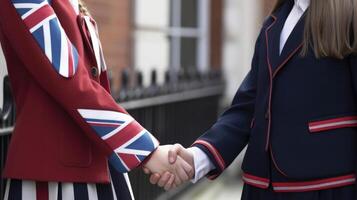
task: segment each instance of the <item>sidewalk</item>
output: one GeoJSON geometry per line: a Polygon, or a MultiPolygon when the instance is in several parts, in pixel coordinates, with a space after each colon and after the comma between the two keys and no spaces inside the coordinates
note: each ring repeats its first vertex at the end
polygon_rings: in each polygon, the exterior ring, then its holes
{"type": "Polygon", "coordinates": [[[243,187],[241,165],[245,150],[243,151],[236,159],[229,168],[224,171],[216,180],[212,181],[205,178],[201,179],[198,183],[185,185],[175,191],[165,193],[156,200],[240,200],[243,187]]]}
{"type": "Polygon", "coordinates": [[[195,200],[239,200],[242,192],[243,184],[239,176],[229,176],[229,174],[225,174],[225,175],[218,179],[214,181],[204,180],[192,189],[187,191],[184,195],[180,196],[177,200],[188,200],[186,199],[195,200]]]}

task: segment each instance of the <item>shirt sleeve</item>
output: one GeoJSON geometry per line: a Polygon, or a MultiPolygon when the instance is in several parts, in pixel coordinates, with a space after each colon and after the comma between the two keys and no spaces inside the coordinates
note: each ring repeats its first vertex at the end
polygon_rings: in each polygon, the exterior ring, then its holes
{"type": "Polygon", "coordinates": [[[200,149],[196,147],[191,147],[186,150],[190,151],[193,156],[194,160],[194,163],[195,175],[191,181],[192,183],[196,183],[202,178],[207,175],[210,171],[214,170],[215,168],[214,164],[210,161],[209,157],[200,149]]]}
{"type": "MultiPolygon", "coordinates": [[[[62,26],[59,18],[47,0],[0,0],[0,40],[4,48],[5,56],[9,66],[18,65],[28,72],[34,81],[63,109],[92,141],[107,154],[110,162],[119,172],[127,172],[139,166],[158,146],[158,141],[122,108],[100,84],[90,78],[88,71],[88,62],[78,53],[77,48],[70,40],[66,31],[73,34],[73,30],[65,30],[62,26]]],[[[75,15],[72,20],[76,22],[75,15]]]]}

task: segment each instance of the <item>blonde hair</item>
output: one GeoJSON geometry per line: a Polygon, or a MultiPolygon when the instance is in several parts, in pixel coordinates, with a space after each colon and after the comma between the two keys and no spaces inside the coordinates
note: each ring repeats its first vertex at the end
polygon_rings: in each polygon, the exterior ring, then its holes
{"type": "Polygon", "coordinates": [[[84,15],[90,16],[90,13],[84,2],[81,0],[77,1],[79,2],[79,9],[80,13],[82,13],[84,15]]]}

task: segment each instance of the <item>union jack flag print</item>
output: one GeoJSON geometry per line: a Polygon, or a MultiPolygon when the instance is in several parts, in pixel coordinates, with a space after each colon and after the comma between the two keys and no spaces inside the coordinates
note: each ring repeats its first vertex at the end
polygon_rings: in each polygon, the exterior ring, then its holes
{"type": "Polygon", "coordinates": [[[64,77],[68,78],[74,76],[77,69],[78,61],[78,53],[76,49],[73,45],[69,40],[57,17],[52,8],[49,4],[47,0],[11,0],[18,13],[33,36],[51,63],[54,68],[58,73],[64,77]]]}
{"type": "Polygon", "coordinates": [[[88,125],[90,125],[100,138],[110,146],[113,151],[109,159],[110,163],[120,172],[125,173],[137,167],[149,154],[156,149],[159,144],[156,139],[130,116],[126,114],[118,112],[101,110],[79,109],[78,111],[88,125]]]}

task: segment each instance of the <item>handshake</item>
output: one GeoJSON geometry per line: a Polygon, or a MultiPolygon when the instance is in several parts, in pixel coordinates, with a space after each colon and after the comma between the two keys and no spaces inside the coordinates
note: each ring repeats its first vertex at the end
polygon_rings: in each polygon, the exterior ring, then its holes
{"type": "Polygon", "coordinates": [[[148,161],[144,164],[143,169],[146,174],[151,174],[150,181],[152,184],[156,184],[160,187],[162,187],[166,190],[169,190],[178,186],[186,182],[191,180],[195,175],[194,164],[194,159],[192,153],[183,147],[180,144],[159,146],[156,151],[154,151],[148,161]]]}

